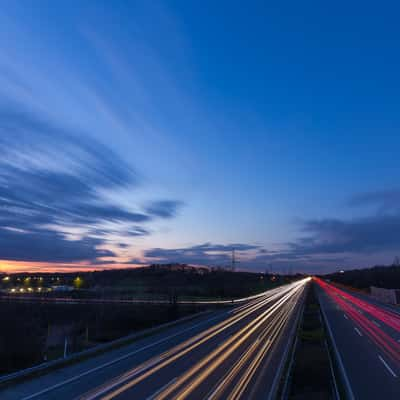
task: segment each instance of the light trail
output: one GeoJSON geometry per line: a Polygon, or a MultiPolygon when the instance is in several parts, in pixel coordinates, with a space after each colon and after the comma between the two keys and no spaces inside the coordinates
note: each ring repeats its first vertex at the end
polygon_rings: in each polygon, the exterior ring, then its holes
{"type": "Polygon", "coordinates": [[[317,278],[315,280],[317,283],[325,292],[346,314],[371,341],[384,353],[399,366],[400,364],[400,344],[387,333],[378,325],[371,320],[364,314],[359,312],[357,307],[361,307],[368,314],[379,319],[387,325],[393,328],[398,325],[393,323],[393,318],[387,319],[385,316],[393,314],[385,310],[378,310],[377,306],[368,304],[365,302],[341,290],[336,287],[325,282],[317,278]]]}
{"type": "Polygon", "coordinates": [[[260,327],[267,321],[269,317],[275,313],[277,309],[279,309],[283,303],[287,301],[292,294],[290,293],[281,299],[273,306],[227,340],[213,352],[199,362],[172,385],[157,397],[156,400],[163,400],[187,380],[200,371],[211,360],[219,355],[219,357],[210,364],[183,390],[178,395],[174,395],[174,399],[181,400],[185,398],[198,386],[238,348],[243,343],[260,327]]]}
{"type": "Polygon", "coordinates": [[[256,341],[249,349],[241,359],[242,362],[230,371],[226,377],[209,398],[211,400],[217,399],[223,396],[224,392],[228,390],[230,383],[239,375],[240,371],[245,365],[246,362],[250,363],[243,372],[239,381],[232,391],[227,395],[229,399],[239,398],[246,389],[248,384],[256,372],[259,365],[265,356],[268,350],[272,347],[273,343],[285,321],[285,319],[280,319],[282,320],[275,319],[263,332],[256,341]],[[269,333],[271,337],[267,337],[269,333]]]}
{"type": "Polygon", "coordinates": [[[315,281],[323,288],[328,288],[330,293],[334,293],[338,296],[356,306],[360,309],[359,312],[365,312],[389,326],[398,332],[400,332],[400,314],[387,310],[363,300],[357,297],[352,295],[345,291],[340,289],[333,285],[329,284],[318,278],[315,278],[315,281]]]}
{"type": "MultiPolygon", "coordinates": [[[[265,358],[267,353],[271,347],[274,341],[278,338],[281,331],[290,317],[290,313],[286,312],[280,319],[274,328],[274,330],[271,335],[261,347],[251,363],[247,369],[242,375],[239,381],[234,389],[230,394],[228,398],[229,400],[238,399],[242,397],[261,364],[265,358]]],[[[294,306],[291,307],[294,309],[294,306]]],[[[262,338],[265,339],[266,337],[262,338]]]]}
{"type": "Polygon", "coordinates": [[[246,370],[246,380],[241,381],[241,385],[237,392],[242,393],[266,353],[271,347],[291,315],[309,279],[306,279],[281,287],[272,290],[263,294],[249,297],[249,302],[236,308],[227,319],[211,327],[167,351],[137,366],[126,373],[88,393],[79,399],[92,400],[99,399],[110,400],[132,388],[162,369],[170,365],[228,329],[244,322],[247,317],[252,319],[205,357],[180,376],[173,380],[150,398],[160,400],[165,399],[173,393],[179,390],[178,394],[173,397],[181,400],[187,397],[233,354],[243,345],[247,346],[238,362],[233,368],[232,379],[225,380],[230,382],[239,370],[246,365],[252,357],[256,358],[246,370]],[[258,336],[254,343],[251,339],[258,332],[258,336]]]}
{"type": "MultiPolygon", "coordinates": [[[[112,382],[105,385],[101,388],[96,389],[94,393],[81,397],[81,399],[89,400],[94,399],[103,393],[143,372],[164,359],[172,357],[163,364],[157,367],[157,369],[150,371],[152,373],[174,361],[178,358],[175,355],[179,353],[179,356],[185,355],[188,351],[192,350],[213,337],[241,320],[273,300],[279,295],[274,293],[273,295],[269,296],[260,303],[244,306],[240,313],[212,327],[164,353],[144,363],[123,375],[112,382]],[[178,353],[186,347],[188,347],[185,352],[178,353]]],[[[132,386],[149,376],[149,375],[139,377],[137,380],[131,382],[132,386]]]]}

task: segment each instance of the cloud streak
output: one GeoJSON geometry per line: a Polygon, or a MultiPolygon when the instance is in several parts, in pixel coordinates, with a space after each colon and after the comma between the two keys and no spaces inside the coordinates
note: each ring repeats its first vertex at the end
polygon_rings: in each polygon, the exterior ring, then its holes
{"type": "Polygon", "coordinates": [[[376,209],[380,213],[384,214],[390,212],[395,212],[400,213],[400,189],[393,189],[391,190],[385,190],[362,193],[352,197],[349,202],[349,205],[353,207],[372,207],[376,209]]]}
{"type": "Polygon", "coordinates": [[[21,261],[42,262],[67,263],[85,261],[93,261],[102,257],[114,257],[115,255],[112,251],[98,248],[102,241],[94,238],[87,237],[76,240],[67,240],[64,235],[55,231],[37,228],[21,232],[0,228],[0,259],[6,260],[21,261]]]}
{"type": "Polygon", "coordinates": [[[233,249],[242,254],[252,251],[259,250],[261,246],[239,243],[234,243],[225,245],[221,244],[205,243],[188,247],[172,249],[155,248],[145,251],[144,254],[145,259],[150,263],[154,262],[159,263],[183,263],[200,265],[221,266],[225,266],[231,264],[231,253],[233,249]]]}
{"type": "Polygon", "coordinates": [[[276,270],[294,270],[308,272],[317,272],[334,270],[345,266],[354,267],[354,260],[372,258],[377,255],[387,255],[389,261],[392,254],[397,252],[400,248],[400,212],[396,202],[400,198],[399,191],[390,191],[366,193],[353,197],[349,203],[351,207],[373,206],[376,212],[372,215],[350,219],[331,218],[313,219],[307,220],[300,223],[300,234],[297,240],[281,244],[279,250],[271,250],[255,245],[240,243],[226,245],[207,243],[181,248],[170,249],[156,248],[145,251],[144,256],[147,261],[188,263],[206,265],[230,265],[230,253],[233,248],[242,254],[240,267],[256,270],[266,270],[272,267],[276,270]]]}
{"type": "Polygon", "coordinates": [[[163,218],[171,218],[176,216],[179,210],[183,204],[179,201],[167,200],[158,201],[152,202],[144,209],[150,215],[163,218]]]}
{"type": "Polygon", "coordinates": [[[115,192],[123,189],[136,190],[139,186],[138,174],[116,154],[99,142],[89,137],[64,128],[60,128],[48,121],[18,108],[0,108],[0,172],[0,259],[23,261],[66,262],[89,261],[95,265],[100,257],[115,257],[115,252],[104,249],[110,235],[117,235],[129,238],[148,235],[150,230],[138,224],[150,222],[155,218],[173,218],[180,203],[176,201],[166,200],[149,203],[144,212],[137,209],[129,209],[107,199],[104,193],[115,192]]]}
{"type": "Polygon", "coordinates": [[[367,254],[378,251],[393,250],[398,249],[400,245],[400,215],[379,215],[377,216],[367,217],[350,220],[331,219],[313,220],[304,223],[303,230],[308,235],[294,243],[289,244],[291,251],[296,254],[307,255],[318,254],[351,253],[349,252],[367,254]]]}

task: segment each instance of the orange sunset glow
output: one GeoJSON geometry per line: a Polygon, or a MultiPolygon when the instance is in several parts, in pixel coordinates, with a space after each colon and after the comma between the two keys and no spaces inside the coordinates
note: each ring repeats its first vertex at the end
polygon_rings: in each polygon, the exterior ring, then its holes
{"type": "Polygon", "coordinates": [[[9,274],[26,272],[33,273],[37,272],[44,273],[53,273],[57,272],[61,273],[76,272],[85,272],[105,270],[111,267],[121,269],[138,267],[140,265],[130,264],[129,265],[122,263],[109,265],[105,264],[97,266],[94,266],[83,262],[71,264],[59,263],[26,262],[16,261],[0,260],[0,273],[5,273],[9,274]]]}

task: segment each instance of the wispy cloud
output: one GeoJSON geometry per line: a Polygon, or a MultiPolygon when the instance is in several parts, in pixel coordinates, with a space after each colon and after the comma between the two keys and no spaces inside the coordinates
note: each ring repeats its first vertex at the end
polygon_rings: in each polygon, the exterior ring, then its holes
{"type": "Polygon", "coordinates": [[[286,272],[289,268],[297,271],[314,272],[319,270],[324,266],[333,266],[344,262],[346,257],[328,255],[326,256],[297,253],[294,249],[275,250],[271,251],[257,245],[241,243],[221,244],[204,243],[202,244],[180,248],[155,248],[144,251],[144,260],[134,259],[130,260],[129,263],[136,264],[164,263],[182,263],[212,266],[229,266],[231,263],[231,251],[235,249],[238,261],[238,268],[246,270],[257,270],[262,271],[269,270],[272,266],[275,271],[286,272]]]}
{"type": "Polygon", "coordinates": [[[400,189],[393,189],[391,190],[385,190],[375,191],[364,193],[359,194],[352,197],[349,202],[349,205],[353,207],[371,207],[376,209],[379,213],[383,214],[391,212],[395,212],[400,213],[400,189]]]}
{"type": "Polygon", "coordinates": [[[213,266],[218,265],[228,265],[231,261],[231,253],[233,249],[243,255],[250,251],[260,250],[260,246],[249,244],[240,243],[222,244],[205,243],[188,247],[170,249],[156,248],[150,249],[144,252],[145,260],[149,263],[155,262],[162,263],[184,263],[202,265],[209,265],[213,266]]]}
{"type": "Polygon", "coordinates": [[[299,223],[299,237],[293,241],[280,244],[279,249],[270,250],[262,246],[240,243],[226,245],[207,243],[181,248],[154,248],[144,252],[144,257],[147,262],[175,262],[208,265],[228,265],[230,261],[230,253],[233,248],[241,253],[241,260],[240,267],[255,270],[265,270],[271,267],[275,270],[285,271],[289,270],[319,273],[319,272],[335,270],[346,266],[353,267],[356,259],[366,259],[375,260],[378,254],[381,260],[386,254],[387,262],[391,261],[391,256],[397,252],[400,247],[400,211],[397,207],[397,199],[400,199],[398,191],[386,191],[362,194],[352,198],[349,204],[353,207],[373,206],[375,212],[371,215],[351,219],[327,218],[305,220],[299,223]]]}
{"type": "Polygon", "coordinates": [[[171,218],[176,216],[178,211],[182,207],[183,203],[179,201],[169,200],[164,200],[160,201],[151,202],[147,207],[146,205],[145,211],[150,215],[165,218],[171,218]]]}
{"type": "Polygon", "coordinates": [[[346,265],[353,266],[357,259],[370,259],[371,264],[375,258],[373,256],[379,255],[381,260],[386,256],[386,262],[390,262],[392,257],[400,248],[400,209],[399,205],[400,195],[400,190],[387,190],[362,193],[352,197],[348,203],[352,208],[363,209],[367,206],[370,215],[349,219],[332,218],[310,219],[300,223],[300,234],[297,240],[282,245],[282,251],[263,252],[252,260],[250,264],[256,266],[263,262],[286,267],[291,266],[295,268],[308,271],[313,268],[320,271],[332,269],[336,269],[340,266],[346,265]]]}
{"type": "Polygon", "coordinates": [[[104,257],[113,257],[116,255],[111,250],[101,249],[99,247],[103,241],[94,238],[86,237],[76,240],[67,240],[62,233],[52,230],[26,225],[24,231],[18,232],[2,228],[0,228],[0,259],[18,261],[26,261],[64,263],[87,261],[94,262],[96,259],[104,257]]]}
{"type": "Polygon", "coordinates": [[[87,136],[69,130],[65,127],[60,128],[51,122],[21,109],[1,108],[0,113],[0,151],[3,155],[0,161],[0,259],[24,261],[63,262],[90,261],[94,263],[98,258],[116,256],[114,252],[104,248],[110,235],[132,237],[149,235],[149,229],[139,225],[157,218],[169,218],[174,215],[179,202],[163,200],[155,202],[151,201],[144,212],[134,208],[129,209],[106,198],[105,192],[127,189],[136,190],[139,185],[138,174],[116,154],[99,142],[87,136]]]}
{"type": "Polygon", "coordinates": [[[291,251],[297,254],[312,255],[310,254],[354,253],[372,253],[377,251],[392,250],[398,249],[400,245],[400,215],[379,215],[349,220],[331,219],[312,220],[304,223],[303,230],[307,236],[298,240],[297,242],[289,244],[291,251]]]}

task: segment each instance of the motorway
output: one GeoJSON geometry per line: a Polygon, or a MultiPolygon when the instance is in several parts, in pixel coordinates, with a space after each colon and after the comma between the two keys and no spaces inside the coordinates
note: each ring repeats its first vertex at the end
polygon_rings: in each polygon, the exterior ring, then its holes
{"type": "Polygon", "coordinates": [[[213,313],[168,329],[124,347],[63,368],[0,390],[0,399],[5,400],[28,400],[32,399],[83,400],[139,399],[150,400],[179,399],[272,399],[279,382],[280,373],[293,329],[300,312],[309,278],[274,289],[234,307],[213,313]]]}
{"type": "Polygon", "coordinates": [[[325,315],[335,343],[342,365],[345,377],[345,383],[348,389],[350,399],[365,400],[374,399],[396,400],[400,399],[400,313],[390,307],[382,305],[366,296],[340,288],[320,279],[316,279],[321,308],[325,315]]]}

